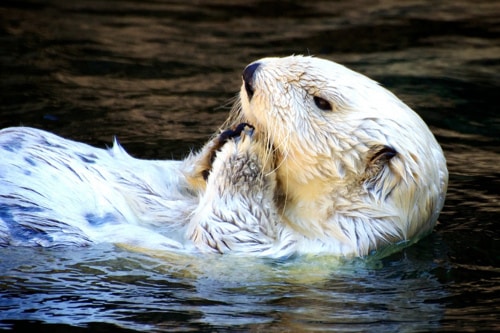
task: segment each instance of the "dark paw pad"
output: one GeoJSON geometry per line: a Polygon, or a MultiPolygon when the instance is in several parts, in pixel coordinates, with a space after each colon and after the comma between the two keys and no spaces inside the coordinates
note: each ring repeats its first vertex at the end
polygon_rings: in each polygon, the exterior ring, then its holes
{"type": "Polygon", "coordinates": [[[254,128],[255,127],[247,123],[240,123],[234,130],[230,129],[227,130],[221,133],[218,138],[220,146],[221,145],[222,145],[228,140],[234,138],[239,137],[246,127],[249,127],[251,132],[253,132],[254,128]]]}

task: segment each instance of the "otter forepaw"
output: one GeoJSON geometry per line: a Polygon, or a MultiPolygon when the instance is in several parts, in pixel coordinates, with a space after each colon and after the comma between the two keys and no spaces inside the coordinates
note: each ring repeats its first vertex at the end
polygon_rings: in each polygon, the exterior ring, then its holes
{"type": "Polygon", "coordinates": [[[253,138],[254,126],[247,123],[241,123],[232,129],[227,129],[207,143],[203,148],[201,152],[193,156],[189,159],[190,167],[185,172],[186,177],[193,189],[204,189],[209,175],[212,169],[212,166],[217,154],[228,141],[240,142],[244,137],[253,138]]]}
{"type": "Polygon", "coordinates": [[[254,129],[255,129],[253,125],[246,123],[241,123],[234,129],[235,130],[231,129],[226,130],[220,134],[218,138],[219,144],[221,146],[230,139],[234,138],[238,138],[244,133],[249,136],[251,137],[253,135],[254,129]]]}
{"type": "Polygon", "coordinates": [[[240,124],[231,134],[238,131],[240,134],[232,139],[227,139],[227,142],[216,152],[207,182],[207,188],[215,185],[218,193],[246,193],[250,192],[257,193],[261,192],[273,183],[274,176],[272,172],[274,165],[274,158],[260,138],[254,136],[253,128],[245,124],[240,124]]]}
{"type": "MultiPolygon", "coordinates": [[[[252,137],[254,130],[254,126],[247,123],[241,123],[234,129],[228,129],[224,131],[216,138],[213,146],[210,152],[209,157],[209,164],[210,168],[211,168],[214,160],[218,151],[226,144],[228,140],[233,139],[238,141],[244,136],[252,137]]],[[[203,177],[206,182],[210,171],[210,169],[203,170],[203,177]]]]}

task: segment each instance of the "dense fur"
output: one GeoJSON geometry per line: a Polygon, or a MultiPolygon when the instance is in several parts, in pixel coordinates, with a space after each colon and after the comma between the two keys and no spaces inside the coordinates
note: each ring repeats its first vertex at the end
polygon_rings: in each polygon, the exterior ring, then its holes
{"type": "Polygon", "coordinates": [[[213,137],[201,151],[182,161],[148,161],[135,159],[126,154],[118,144],[106,151],[64,139],[43,131],[29,128],[11,128],[0,131],[0,245],[82,245],[104,241],[172,251],[234,253],[279,257],[300,253],[327,253],[346,256],[364,255],[387,244],[416,240],[432,230],[444,202],[448,176],[444,156],[432,133],[418,115],[392,94],[371,80],[338,64],[317,57],[262,58],[245,72],[240,98],[222,129],[231,129],[213,137]]]}

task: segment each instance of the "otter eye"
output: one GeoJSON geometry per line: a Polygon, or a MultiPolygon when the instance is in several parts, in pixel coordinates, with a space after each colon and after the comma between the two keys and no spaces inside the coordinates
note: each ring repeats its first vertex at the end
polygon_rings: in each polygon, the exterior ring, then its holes
{"type": "Polygon", "coordinates": [[[318,108],[324,111],[331,111],[332,109],[332,107],[330,103],[326,100],[320,97],[316,96],[313,97],[315,103],[318,108]]]}

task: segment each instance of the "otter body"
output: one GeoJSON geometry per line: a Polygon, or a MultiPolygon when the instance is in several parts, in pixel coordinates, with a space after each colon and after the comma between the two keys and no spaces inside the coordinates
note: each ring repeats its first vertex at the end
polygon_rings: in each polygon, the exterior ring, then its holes
{"type": "Polygon", "coordinates": [[[150,161],[131,158],[116,141],[112,149],[106,150],[71,141],[40,130],[22,127],[3,129],[0,136],[0,245],[41,246],[88,245],[97,242],[122,243],[143,248],[194,253],[211,252],[280,257],[303,253],[325,253],[343,256],[362,256],[390,244],[417,240],[432,230],[444,203],[448,174],[442,150],[421,118],[392,94],[368,78],[333,62],[311,57],[294,56],[283,58],[265,58],[251,64],[244,70],[240,98],[223,127],[224,131],[210,140],[201,150],[182,161],[150,161]]]}

